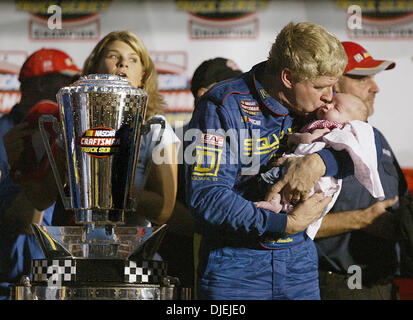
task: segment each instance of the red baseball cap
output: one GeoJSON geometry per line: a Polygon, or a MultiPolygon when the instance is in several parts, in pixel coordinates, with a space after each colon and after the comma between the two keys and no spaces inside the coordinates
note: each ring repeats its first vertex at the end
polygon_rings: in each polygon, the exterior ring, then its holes
{"type": "Polygon", "coordinates": [[[29,78],[43,75],[56,72],[69,75],[74,75],[81,72],[78,68],[74,62],[71,57],[64,52],[56,49],[47,49],[43,48],[30,55],[24,63],[20,71],[19,77],[19,81],[29,78]]]}
{"type": "Polygon", "coordinates": [[[348,58],[348,63],[344,71],[344,74],[355,75],[359,75],[364,76],[373,75],[381,71],[386,70],[393,69],[396,65],[394,61],[380,60],[375,60],[363,47],[358,44],[354,42],[341,42],[347,54],[348,58]]]}

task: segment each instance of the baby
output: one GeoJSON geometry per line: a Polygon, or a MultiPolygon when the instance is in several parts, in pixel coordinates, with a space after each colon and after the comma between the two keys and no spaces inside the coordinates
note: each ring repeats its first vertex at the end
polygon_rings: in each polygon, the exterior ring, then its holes
{"type": "MultiPolygon", "coordinates": [[[[373,128],[365,122],[368,114],[367,107],[359,98],[351,94],[339,93],[334,95],[332,103],[319,108],[316,113],[317,120],[306,125],[297,133],[291,134],[288,140],[288,146],[294,150],[294,154],[288,154],[283,156],[303,156],[320,150],[326,147],[330,147],[337,150],[347,150],[354,163],[356,177],[370,192],[374,196],[379,198],[384,196],[377,170],[377,160],[373,128]]],[[[323,192],[325,196],[333,195],[333,199],[327,207],[319,220],[306,230],[313,239],[321,223],[321,219],[333,206],[341,187],[341,180],[333,177],[322,177],[314,188],[314,192],[323,192]]],[[[289,212],[294,208],[278,194],[270,201],[263,201],[255,202],[256,206],[278,212],[289,212]]],[[[281,175],[281,168],[276,167],[260,175],[264,181],[273,185],[281,175]]]]}
{"type": "Polygon", "coordinates": [[[342,129],[346,123],[354,120],[367,121],[368,109],[362,100],[352,94],[342,93],[335,93],[332,103],[324,105],[324,106],[317,109],[316,116],[318,120],[308,124],[301,129],[299,133],[291,134],[288,140],[288,146],[294,151],[296,146],[301,143],[308,144],[321,140],[323,136],[335,128],[342,129]]]}

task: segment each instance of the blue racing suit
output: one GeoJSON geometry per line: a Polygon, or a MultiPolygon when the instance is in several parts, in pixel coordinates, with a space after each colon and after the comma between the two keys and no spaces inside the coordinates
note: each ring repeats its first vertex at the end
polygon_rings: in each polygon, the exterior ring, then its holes
{"type": "MultiPolygon", "coordinates": [[[[30,276],[32,259],[43,259],[44,256],[34,234],[19,234],[13,233],[8,230],[7,222],[4,221],[4,215],[11,203],[17,196],[20,191],[19,186],[12,182],[9,175],[10,171],[6,153],[3,142],[3,137],[5,133],[15,126],[11,115],[5,115],[0,120],[0,214],[0,300],[5,300],[10,298],[9,284],[18,284],[23,275],[30,276]]],[[[51,225],[52,216],[54,208],[54,204],[44,211],[42,225],[51,225]]]]}
{"type": "MultiPolygon", "coordinates": [[[[285,151],[287,133],[301,126],[300,119],[293,116],[289,110],[269,95],[255,77],[266,66],[264,62],[253,67],[252,70],[235,78],[218,83],[200,98],[184,137],[185,149],[184,155],[186,187],[186,200],[194,218],[198,242],[196,258],[197,270],[197,299],[319,299],[317,253],[313,241],[303,232],[293,235],[285,235],[287,216],[283,213],[277,213],[254,206],[253,201],[263,200],[256,181],[260,167],[268,164],[271,159],[280,155],[285,151]]],[[[326,149],[318,152],[326,164],[326,176],[346,174],[338,168],[337,161],[342,162],[338,154],[326,149]]],[[[346,169],[349,173],[353,169],[351,160],[346,169]]]]}

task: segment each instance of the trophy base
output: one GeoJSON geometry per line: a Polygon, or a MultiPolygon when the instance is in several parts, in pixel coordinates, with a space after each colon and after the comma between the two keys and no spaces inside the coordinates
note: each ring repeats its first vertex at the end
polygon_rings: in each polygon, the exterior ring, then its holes
{"type": "Polygon", "coordinates": [[[145,284],[110,284],[96,283],[96,284],[65,286],[49,286],[45,285],[23,286],[11,286],[11,299],[14,300],[175,300],[179,299],[177,286],[165,286],[145,284]]]}
{"type": "Polygon", "coordinates": [[[18,300],[179,300],[191,300],[191,288],[184,288],[179,286],[179,279],[167,275],[167,261],[142,261],[138,262],[121,259],[113,259],[109,260],[76,258],[78,259],[41,259],[32,261],[31,277],[32,281],[27,277],[23,277],[19,285],[11,285],[11,300],[18,300]]]}

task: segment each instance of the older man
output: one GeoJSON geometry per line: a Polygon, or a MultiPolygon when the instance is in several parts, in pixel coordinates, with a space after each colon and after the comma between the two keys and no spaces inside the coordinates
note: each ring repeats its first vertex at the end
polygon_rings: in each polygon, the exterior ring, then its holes
{"type": "MultiPolygon", "coordinates": [[[[317,235],[316,243],[319,255],[320,281],[321,299],[397,299],[397,289],[394,283],[393,278],[397,268],[397,260],[395,234],[397,213],[391,213],[391,208],[396,209],[399,205],[397,197],[410,197],[405,179],[389,143],[379,131],[379,138],[382,149],[382,156],[378,168],[386,199],[382,201],[373,198],[352,175],[343,180],[342,190],[333,208],[325,218],[317,235]]],[[[368,116],[373,115],[375,97],[379,90],[374,78],[377,73],[395,68],[395,63],[391,61],[374,59],[370,53],[359,44],[352,42],[342,42],[348,57],[348,63],[343,75],[334,87],[337,92],[351,93],[361,98],[365,103],[368,109],[368,116]]]]}

